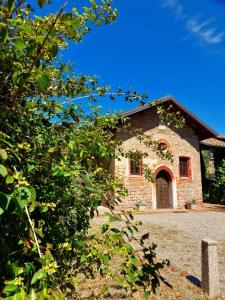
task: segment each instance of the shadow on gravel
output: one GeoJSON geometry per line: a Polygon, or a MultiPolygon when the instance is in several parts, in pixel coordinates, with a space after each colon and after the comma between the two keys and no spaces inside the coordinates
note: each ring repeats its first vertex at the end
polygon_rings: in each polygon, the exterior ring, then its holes
{"type": "Polygon", "coordinates": [[[187,278],[186,279],[196,286],[200,288],[201,288],[201,281],[197,278],[195,276],[189,275],[185,277],[187,278]]]}

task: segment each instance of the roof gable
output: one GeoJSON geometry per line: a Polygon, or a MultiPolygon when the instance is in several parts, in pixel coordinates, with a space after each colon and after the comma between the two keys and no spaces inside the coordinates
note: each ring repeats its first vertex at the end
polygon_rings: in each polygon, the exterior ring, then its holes
{"type": "Polygon", "coordinates": [[[152,109],[154,107],[158,105],[168,105],[172,104],[174,107],[180,111],[185,119],[187,124],[188,124],[196,131],[197,131],[199,136],[201,140],[203,139],[210,138],[218,136],[218,133],[216,132],[207,125],[187,109],[173,97],[169,95],[155,100],[146,104],[127,111],[122,114],[123,117],[130,117],[133,115],[148,109],[152,109]]]}

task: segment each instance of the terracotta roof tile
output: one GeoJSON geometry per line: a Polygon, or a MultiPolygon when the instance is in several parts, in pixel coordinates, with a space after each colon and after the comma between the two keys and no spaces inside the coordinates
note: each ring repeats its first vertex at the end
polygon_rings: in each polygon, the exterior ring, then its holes
{"type": "Polygon", "coordinates": [[[217,138],[221,140],[225,141],[225,135],[218,135],[217,138]]]}
{"type": "Polygon", "coordinates": [[[225,136],[223,141],[223,137],[222,139],[217,137],[218,138],[209,138],[201,141],[200,143],[207,146],[216,147],[220,147],[225,148],[225,136]]]}

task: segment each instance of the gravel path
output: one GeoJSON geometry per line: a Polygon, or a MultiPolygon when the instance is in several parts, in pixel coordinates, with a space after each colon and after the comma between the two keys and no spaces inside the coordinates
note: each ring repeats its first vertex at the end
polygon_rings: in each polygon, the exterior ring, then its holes
{"type": "MultiPolygon", "coordinates": [[[[190,275],[191,277],[197,279],[197,283],[200,283],[201,277],[201,243],[202,239],[212,239],[218,241],[218,255],[220,276],[221,296],[216,300],[225,299],[225,211],[172,211],[168,212],[161,212],[135,215],[135,219],[143,222],[139,232],[141,235],[149,232],[149,243],[153,243],[157,244],[156,255],[157,253],[157,260],[170,259],[171,266],[162,270],[162,274],[167,281],[173,286],[172,290],[162,284],[157,291],[157,294],[150,297],[151,300],[209,300],[208,296],[203,294],[202,290],[187,279],[190,275]]],[[[112,293],[109,298],[103,299],[112,299],[143,300],[143,294],[138,294],[131,297],[121,297],[114,292],[116,291],[112,288],[112,293]]],[[[98,216],[93,221],[93,225],[101,225],[105,216],[98,216]]],[[[113,226],[116,226],[117,221],[113,226]]]]}
{"type": "Polygon", "coordinates": [[[158,244],[157,253],[157,257],[160,259],[167,258],[171,260],[171,265],[178,269],[178,271],[201,279],[201,243],[202,239],[209,238],[218,241],[218,254],[220,274],[221,288],[222,295],[225,300],[225,212],[170,212],[166,213],[161,213],[137,215],[135,218],[143,222],[143,232],[150,232],[150,241],[158,244]]]}

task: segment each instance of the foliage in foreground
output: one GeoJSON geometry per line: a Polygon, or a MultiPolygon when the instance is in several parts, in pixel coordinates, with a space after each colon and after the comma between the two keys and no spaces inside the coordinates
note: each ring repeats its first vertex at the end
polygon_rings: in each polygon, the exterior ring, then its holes
{"type": "Polygon", "coordinates": [[[225,202],[225,159],[223,159],[217,167],[216,169],[215,176],[212,181],[211,184],[209,196],[209,199],[214,201],[216,203],[223,204],[224,206],[225,202]]]}
{"type": "Polygon", "coordinates": [[[225,162],[224,149],[222,148],[217,148],[219,149],[214,149],[214,158],[213,162],[215,170],[215,173],[211,174],[209,174],[209,165],[210,159],[208,150],[202,150],[202,154],[204,166],[203,173],[203,189],[205,201],[212,203],[225,204],[225,162]]]}
{"type": "MultiPolygon", "coordinates": [[[[142,153],[124,153],[120,147],[120,142],[114,138],[114,131],[118,123],[118,116],[111,115],[101,116],[97,108],[93,108],[90,103],[96,101],[98,96],[103,96],[108,92],[108,87],[100,87],[96,79],[89,76],[74,74],[70,65],[62,62],[60,52],[68,47],[68,41],[79,43],[94,25],[107,24],[116,20],[116,10],[112,8],[110,0],[99,2],[90,0],[89,7],[84,7],[80,12],[75,8],[69,13],[65,13],[63,6],[57,14],[51,14],[44,17],[36,16],[31,6],[26,1],[0,0],[0,29],[1,33],[0,64],[0,76],[1,80],[0,95],[0,238],[1,245],[0,254],[0,296],[15,299],[59,299],[74,296],[76,291],[76,277],[82,273],[89,277],[95,276],[96,272],[104,276],[116,277],[121,285],[130,293],[137,286],[142,286],[146,299],[150,292],[155,290],[163,279],[160,274],[160,270],[167,262],[158,263],[155,259],[155,246],[146,246],[145,241],[148,235],[136,238],[135,233],[138,229],[132,215],[128,213],[115,217],[113,213],[114,207],[126,195],[126,191],[120,181],[110,175],[103,162],[125,155],[138,158],[142,153]],[[100,235],[89,234],[90,221],[94,217],[96,209],[103,199],[111,199],[107,202],[112,212],[102,226],[100,235]],[[123,258],[119,274],[115,274],[110,266],[110,260],[118,254],[123,258]],[[125,226],[112,228],[108,222],[125,220],[125,226]],[[87,96],[89,100],[87,106],[78,102],[74,105],[74,99],[87,96]],[[138,243],[138,250],[134,247],[133,242],[138,243]]],[[[143,99],[136,93],[126,92],[125,99],[129,101],[143,99]]],[[[155,143],[148,137],[146,143],[155,150],[155,143]]],[[[40,7],[44,6],[46,1],[38,1],[40,7]]],[[[113,101],[116,95],[110,94],[113,101]]],[[[123,94],[118,90],[117,95],[123,94]]]]}
{"type": "Polygon", "coordinates": [[[220,165],[216,171],[216,174],[213,186],[218,195],[219,198],[221,202],[221,204],[225,204],[225,159],[223,159],[220,165]]]}

